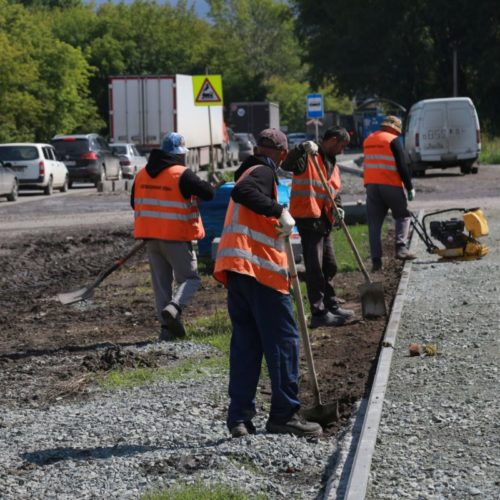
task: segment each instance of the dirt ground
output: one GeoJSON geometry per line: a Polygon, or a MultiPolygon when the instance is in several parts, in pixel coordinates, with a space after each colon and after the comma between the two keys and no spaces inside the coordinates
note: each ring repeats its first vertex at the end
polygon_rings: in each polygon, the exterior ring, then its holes
{"type": "MultiPolygon", "coordinates": [[[[111,231],[100,228],[87,233],[53,233],[43,236],[24,236],[10,240],[0,246],[0,366],[3,373],[2,384],[23,386],[7,403],[18,406],[48,404],[56,398],[85,396],[77,390],[79,381],[90,371],[105,370],[118,365],[125,366],[137,365],[160,366],[176,361],[167,356],[156,359],[127,359],[122,347],[156,341],[159,327],[153,307],[154,302],[149,275],[149,268],[144,251],[104,281],[89,302],[63,306],[56,298],[57,293],[70,291],[92,282],[101,270],[127,251],[134,244],[129,231],[116,229],[111,231]],[[73,390],[59,390],[67,381],[77,381],[73,390]],[[96,353],[97,347],[110,347],[100,358],[96,353]]],[[[323,402],[340,401],[340,421],[328,430],[333,434],[350,415],[352,406],[369,388],[387,319],[364,321],[361,317],[361,308],[357,285],[364,281],[360,272],[339,274],[337,281],[338,294],[346,301],[345,306],[356,310],[355,319],[341,327],[311,331],[312,344],[323,402]]],[[[226,291],[205,271],[202,287],[185,313],[185,322],[217,310],[225,310],[226,291]]],[[[372,278],[383,281],[387,306],[391,306],[398,284],[402,264],[393,260],[383,271],[372,278]]],[[[302,364],[301,397],[305,407],[313,405],[304,358],[302,364]]],[[[264,381],[261,389],[265,399],[269,391],[264,381]]],[[[391,243],[387,243],[387,255],[391,255],[391,243]]]]}

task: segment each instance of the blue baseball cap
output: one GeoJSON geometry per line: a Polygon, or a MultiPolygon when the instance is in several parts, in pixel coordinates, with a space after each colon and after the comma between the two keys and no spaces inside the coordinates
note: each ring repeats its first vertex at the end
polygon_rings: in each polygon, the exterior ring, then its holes
{"type": "Polygon", "coordinates": [[[185,145],[185,141],[184,137],[180,134],[175,132],[171,132],[164,137],[162,143],[161,148],[164,152],[172,154],[186,154],[189,150],[185,145]]]}

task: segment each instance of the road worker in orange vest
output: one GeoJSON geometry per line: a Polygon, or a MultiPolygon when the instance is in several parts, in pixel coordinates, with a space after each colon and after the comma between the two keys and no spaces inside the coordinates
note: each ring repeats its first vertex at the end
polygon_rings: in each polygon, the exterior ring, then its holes
{"type": "Polygon", "coordinates": [[[372,267],[372,272],[380,271],[382,267],[382,251],[381,232],[383,223],[389,208],[395,220],[395,257],[402,260],[412,260],[417,256],[410,252],[407,246],[407,242],[410,223],[410,213],[408,207],[408,200],[412,201],[416,195],[412,183],[411,174],[406,162],[406,157],[399,136],[402,130],[402,122],[397,116],[388,115],[382,123],[379,130],[369,135],[363,143],[364,157],[364,183],[366,190],[366,204],[372,267]]]}
{"type": "Polygon", "coordinates": [[[277,169],[286,156],[288,147],[286,135],[276,129],[265,129],[259,135],[254,155],[245,160],[235,174],[236,183],[232,192],[216,257],[214,277],[225,285],[228,291],[228,310],[232,324],[230,355],[229,395],[230,399],[227,422],[232,437],[236,438],[257,432],[252,420],[256,413],[255,397],[264,355],[271,380],[272,393],[270,413],[266,426],[267,431],[273,433],[288,433],[300,436],[319,436],[322,431],[318,424],[305,421],[297,414],[300,407],[298,396],[299,340],[289,290],[290,285],[284,239],[292,232],[295,222],[288,210],[277,202],[277,169]]]}
{"type": "Polygon", "coordinates": [[[337,266],[331,234],[333,225],[338,224],[344,215],[341,205],[340,193],[341,183],[339,168],[336,164],[336,157],[348,145],[350,137],[346,129],[339,127],[331,127],[326,130],[319,145],[312,141],[305,141],[292,150],[282,165],[283,170],[293,172],[290,211],[296,222],[301,239],[305,268],[305,278],[311,311],[310,328],[343,325],[353,314],[353,310],[342,308],[334,287],[334,278],[337,272],[337,266]],[[334,211],[312,159],[313,154],[323,173],[339,209],[334,211]]]}
{"type": "Polygon", "coordinates": [[[213,199],[215,191],[211,184],[201,179],[193,172],[185,166],[185,156],[188,151],[184,138],[181,134],[173,132],[165,135],[160,149],[152,149],[147,165],[136,176],[131,195],[131,204],[135,211],[134,232],[135,239],[147,239],[147,252],[149,260],[157,312],[161,325],[159,341],[167,341],[183,337],[186,333],[181,317],[182,310],[191,300],[201,283],[197,268],[197,258],[191,241],[203,239],[205,232],[197,205],[197,198],[207,201],[213,199]],[[174,293],[173,286],[174,279],[177,285],[174,293]]]}

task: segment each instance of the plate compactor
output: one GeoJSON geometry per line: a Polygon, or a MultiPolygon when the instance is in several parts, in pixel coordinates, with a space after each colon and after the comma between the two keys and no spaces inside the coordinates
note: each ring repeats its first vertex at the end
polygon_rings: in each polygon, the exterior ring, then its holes
{"type": "Polygon", "coordinates": [[[485,256],[488,252],[488,247],[478,242],[476,238],[480,238],[489,234],[489,230],[487,221],[481,209],[477,208],[468,209],[460,208],[454,208],[434,212],[426,214],[420,222],[416,215],[412,213],[412,225],[415,230],[426,246],[428,252],[439,256],[444,259],[465,260],[477,259],[485,256]],[[433,220],[427,225],[426,220],[430,217],[449,212],[458,212],[463,212],[463,219],[453,218],[443,221],[437,220],[433,220]],[[444,245],[444,248],[440,248],[434,244],[432,237],[444,245]],[[430,237],[427,228],[430,227],[430,237]]]}

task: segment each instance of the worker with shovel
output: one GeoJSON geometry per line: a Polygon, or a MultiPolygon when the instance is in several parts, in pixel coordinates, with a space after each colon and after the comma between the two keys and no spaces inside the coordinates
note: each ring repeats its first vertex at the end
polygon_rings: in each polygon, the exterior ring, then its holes
{"type": "Polygon", "coordinates": [[[256,413],[255,399],[263,355],[266,360],[271,382],[272,393],[270,414],[266,426],[267,431],[273,433],[287,433],[299,436],[319,436],[323,430],[319,424],[304,420],[299,414],[300,404],[298,396],[299,337],[289,292],[290,284],[284,240],[291,233],[295,223],[288,210],[277,202],[277,169],[287,154],[288,145],[286,136],[278,129],[265,129],[259,134],[255,155],[247,158],[235,175],[236,184],[232,192],[216,257],[214,277],[228,288],[228,309],[232,325],[230,356],[229,396],[230,400],[227,422],[232,437],[236,438],[257,432],[252,420],[256,413]]]}
{"type": "Polygon", "coordinates": [[[372,265],[372,273],[382,269],[382,250],[381,233],[383,223],[389,208],[395,220],[395,257],[402,260],[416,259],[416,255],[409,251],[407,244],[408,235],[411,219],[411,214],[408,209],[408,200],[412,201],[415,196],[410,173],[406,163],[405,154],[399,139],[402,129],[402,122],[398,117],[389,115],[382,122],[379,130],[369,135],[365,140],[363,145],[364,153],[364,183],[366,190],[366,199],[367,217],[372,265]]]}
{"type": "Polygon", "coordinates": [[[159,340],[167,341],[186,336],[186,332],[181,317],[182,311],[192,298],[201,283],[197,268],[197,260],[191,241],[204,238],[205,232],[197,206],[196,198],[208,201],[214,198],[215,190],[210,183],[202,180],[193,172],[185,166],[185,156],[188,150],[185,146],[184,136],[173,131],[165,136],[160,149],[152,149],[147,165],[136,176],[131,195],[131,204],[135,211],[134,235],[136,239],[147,240],[147,253],[149,259],[157,312],[161,325],[159,340]],[[177,290],[173,293],[173,279],[177,282],[177,290]]]}
{"type": "Polygon", "coordinates": [[[331,127],[326,130],[319,145],[312,141],[305,141],[292,150],[282,165],[283,170],[293,172],[290,211],[296,221],[301,240],[305,266],[305,279],[311,311],[310,329],[325,326],[340,326],[353,315],[353,310],[342,308],[336,295],[334,284],[334,278],[337,272],[337,267],[331,235],[332,227],[340,222],[344,215],[339,194],[341,183],[339,169],[336,163],[336,157],[348,145],[350,137],[346,129],[339,127],[331,127]],[[328,186],[334,197],[337,208],[333,207],[324,189],[312,156],[314,156],[327,181],[328,186]]]}

